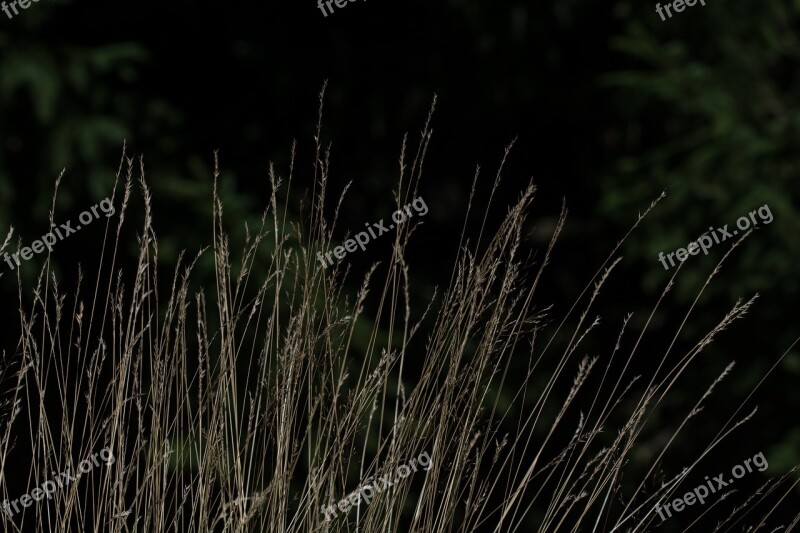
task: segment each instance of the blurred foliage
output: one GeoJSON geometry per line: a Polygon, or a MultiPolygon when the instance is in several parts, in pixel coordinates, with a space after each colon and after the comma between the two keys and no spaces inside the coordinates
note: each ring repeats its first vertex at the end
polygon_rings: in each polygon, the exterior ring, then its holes
{"type": "MultiPolygon", "coordinates": [[[[686,11],[654,30],[637,20],[630,23],[626,34],[612,39],[612,47],[635,60],[630,69],[603,76],[607,85],[619,90],[620,112],[626,119],[626,151],[620,158],[614,175],[603,183],[602,213],[623,221],[630,220],[630,212],[648,203],[662,189],[669,195],[654,215],[661,223],[646,225],[629,248],[654,265],[658,254],[683,247],[710,227],[733,226],[738,218],[767,203],[775,219],[751,237],[736,259],[741,269],[738,282],[725,284],[734,293],[770,290],[780,278],[783,292],[795,295],[800,284],[796,262],[800,241],[794,237],[800,229],[799,192],[800,161],[794,148],[800,140],[800,41],[796,33],[800,5],[736,3],[686,11]]],[[[705,277],[709,268],[685,268],[682,275],[694,282],[680,285],[682,299],[688,299],[705,277]]],[[[655,267],[645,277],[649,289],[662,284],[665,274],[655,267]]],[[[731,240],[710,254],[717,260],[731,240]]],[[[698,256],[693,262],[711,264],[698,256]]]]}
{"type": "MultiPolygon", "coordinates": [[[[142,98],[142,71],[153,56],[142,43],[119,42],[90,46],[54,43],[42,36],[41,27],[37,33],[0,34],[0,121],[3,149],[0,153],[0,226],[6,229],[13,224],[17,230],[12,247],[16,251],[16,239],[21,238],[24,244],[40,235],[46,226],[57,176],[64,170],[64,179],[58,192],[56,218],[68,219],[87,206],[111,194],[124,142],[128,140],[128,157],[137,160],[140,145],[156,146],[162,154],[174,154],[179,146],[176,134],[185,126],[178,108],[157,95],[142,98]]],[[[173,265],[181,249],[198,250],[209,242],[209,235],[192,231],[198,227],[199,217],[210,230],[211,158],[203,162],[189,156],[184,172],[174,163],[158,170],[154,180],[148,175],[149,184],[156,192],[157,203],[168,208],[178,203],[185,210],[187,200],[194,206],[168,222],[169,227],[186,230],[179,242],[174,234],[160,240],[162,259],[173,265]]],[[[226,209],[238,220],[258,221],[258,215],[241,195],[234,194],[229,172],[222,172],[221,191],[227,200],[226,209]]],[[[22,269],[23,277],[30,281],[35,274],[34,269],[22,269]]],[[[128,249],[133,253],[139,246],[131,238],[128,249]]],[[[242,238],[245,229],[242,225],[232,232],[242,238]]],[[[134,194],[134,203],[141,204],[139,196],[134,194]]],[[[84,256],[79,249],[72,256],[84,256]]],[[[48,17],[38,17],[43,25],[48,17]]],[[[208,261],[206,273],[212,272],[208,261]]],[[[150,171],[154,165],[145,164],[150,171]]],[[[125,177],[124,164],[121,183],[125,177]]]]}
{"type": "MultiPolygon", "coordinates": [[[[120,43],[99,47],[54,47],[34,41],[10,44],[10,39],[5,35],[0,42],[0,101],[2,121],[5,125],[3,159],[19,159],[20,165],[14,169],[7,160],[0,168],[0,182],[4,188],[0,204],[4,223],[8,222],[7,216],[21,192],[11,184],[36,184],[36,204],[29,206],[39,215],[48,211],[50,201],[46,191],[52,191],[55,178],[66,163],[92,170],[81,182],[95,198],[102,198],[109,194],[109,177],[117,170],[108,156],[110,151],[120,151],[120,140],[131,135],[132,123],[118,110],[133,106],[134,92],[127,88],[136,80],[136,68],[146,57],[145,49],[134,43],[120,43]]],[[[76,191],[73,185],[62,192],[61,200],[68,206],[74,205],[76,191]]]]}

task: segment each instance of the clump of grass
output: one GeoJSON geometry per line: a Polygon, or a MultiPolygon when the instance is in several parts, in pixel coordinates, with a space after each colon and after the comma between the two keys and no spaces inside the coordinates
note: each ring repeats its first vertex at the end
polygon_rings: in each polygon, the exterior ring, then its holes
{"type": "MultiPolygon", "coordinates": [[[[629,375],[648,325],[681,268],[677,269],[638,335],[628,331],[630,315],[624,317],[617,342],[606,356],[581,357],[585,341],[601,323],[594,310],[600,293],[619,265],[617,244],[566,314],[551,323],[551,309],[536,301],[566,216],[565,209],[539,262],[527,259],[523,231],[536,187],[528,184],[496,230],[482,225],[477,241],[469,246],[463,230],[451,281],[419,315],[413,312],[409,273],[420,266],[407,263],[405,253],[416,226],[399,225],[390,256],[367,272],[354,295],[346,287],[348,272],[320,267],[315,251],[330,248],[341,200],[332,221],[325,220],[330,154],[322,144],[320,103],[312,206],[303,220],[290,223],[287,214],[294,169],[294,146],[285,184],[270,167],[271,194],[258,228],[238,247],[225,235],[223,202],[217,193],[219,163],[215,160],[211,248],[181,259],[167,280],[159,276],[158,241],[153,226],[152,198],[142,163],[123,155],[114,191],[119,217],[108,222],[99,271],[87,293],[82,271],[72,297],[64,294],[47,261],[33,290],[19,288],[20,337],[14,354],[3,353],[2,497],[15,498],[107,445],[117,459],[10,518],[3,514],[4,531],[499,531],[644,531],[658,523],[653,505],[676,491],[699,461],[754,415],[737,411],[685,470],[660,483],[662,460],[682,431],[733,368],[729,365],[644,466],[631,459],[649,420],[705,347],[753,305],[755,298],[737,304],[719,323],[675,362],[670,343],[652,376],[629,375]],[[371,479],[426,451],[434,465],[331,521],[320,511],[371,479]],[[131,273],[117,270],[120,238],[138,186],[144,215],[137,266],[131,273]],[[197,287],[191,282],[201,255],[212,254],[216,283],[197,287]],[[364,355],[354,357],[353,338],[357,325],[373,324],[364,355]],[[267,244],[271,250],[265,276],[254,277],[256,259],[267,244]]],[[[416,195],[431,134],[429,116],[413,156],[403,141],[395,199],[399,207],[416,195]]],[[[728,517],[744,516],[788,480],[788,476],[771,483],[728,517]]],[[[777,507],[745,517],[752,525],[764,524],[777,507]]],[[[475,209],[477,171],[467,211],[475,209]]],[[[492,198],[502,172],[504,156],[492,187],[492,198]]]]}

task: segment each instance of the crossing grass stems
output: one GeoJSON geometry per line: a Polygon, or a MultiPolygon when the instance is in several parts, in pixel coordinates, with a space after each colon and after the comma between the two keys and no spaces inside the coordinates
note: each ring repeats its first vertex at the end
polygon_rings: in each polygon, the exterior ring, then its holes
{"type": "MultiPolygon", "coordinates": [[[[108,443],[117,462],[55,494],[47,509],[1,518],[40,531],[310,531],[350,527],[365,532],[483,530],[647,530],[656,518],[654,504],[669,496],[708,453],[756,415],[735,408],[711,417],[720,421],[718,438],[701,443],[687,470],[654,482],[673,442],[648,420],[686,375],[706,347],[755,304],[754,299],[738,303],[683,354],[646,352],[660,366],[638,379],[624,371],[611,377],[601,369],[622,357],[628,364],[639,355],[629,316],[622,317],[618,344],[606,354],[578,359],[582,344],[601,324],[592,317],[606,283],[620,267],[619,244],[604,258],[572,306],[554,320],[536,295],[567,217],[562,212],[551,239],[535,264],[530,262],[524,238],[535,186],[528,184],[497,227],[475,227],[481,237],[468,243],[464,231],[453,240],[454,270],[450,284],[425,302],[416,302],[409,279],[416,266],[405,257],[415,223],[402,224],[382,265],[368,270],[351,298],[345,284],[349,272],[321,268],[311,251],[329,246],[337,218],[325,219],[330,170],[321,128],[323,89],[317,126],[311,208],[303,225],[286,221],[294,164],[292,154],[285,191],[280,191],[272,166],[267,177],[271,189],[260,227],[237,244],[226,236],[216,157],[210,250],[180,255],[175,272],[162,280],[151,195],[142,161],[123,156],[117,178],[119,216],[106,221],[106,238],[97,268],[82,273],[70,298],[45,264],[36,288],[20,288],[19,349],[2,355],[6,410],[0,435],[2,472],[12,463],[30,465],[29,479],[43,479],[98,442],[108,443]],[[391,486],[368,506],[328,523],[319,509],[359,481],[377,475],[382,465],[399,464],[424,448],[436,460],[425,476],[391,486]],[[138,265],[132,272],[116,271],[128,209],[143,209],[138,265]],[[197,286],[192,273],[204,253],[210,254],[216,273],[215,284],[197,286]],[[354,347],[354,330],[371,327],[365,345],[354,347]],[[588,378],[598,372],[603,379],[584,391],[588,378]],[[63,409],[44,409],[53,395],[63,409]],[[375,304],[368,304],[367,291],[377,291],[375,304]],[[636,453],[644,441],[648,453],[636,453]]],[[[402,144],[395,199],[398,208],[417,195],[429,142],[432,107],[416,150],[402,144]]],[[[703,416],[703,398],[667,429],[675,437],[690,419],[703,416]]],[[[476,189],[483,181],[477,171],[465,213],[478,209],[476,189]]],[[[490,188],[496,188],[512,146],[507,147],[490,188]]],[[[730,363],[708,387],[708,396],[733,369],[730,363]]],[[[744,509],[735,509],[728,520],[751,519],[744,509]]],[[[8,476],[1,476],[0,489],[8,495],[8,476]]],[[[638,227],[656,202],[631,225],[638,227]]],[[[750,507],[766,495],[756,494],[750,507]]]]}

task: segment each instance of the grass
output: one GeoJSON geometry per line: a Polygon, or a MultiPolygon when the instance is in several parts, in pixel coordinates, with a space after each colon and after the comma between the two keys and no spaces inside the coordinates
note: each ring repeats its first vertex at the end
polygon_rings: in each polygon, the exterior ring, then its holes
{"type": "MultiPolygon", "coordinates": [[[[191,258],[183,254],[166,281],[159,273],[158,241],[153,226],[152,198],[142,163],[123,155],[113,197],[119,216],[108,220],[98,273],[88,289],[82,272],[71,297],[64,293],[47,260],[34,288],[18,286],[20,337],[14,353],[2,353],[2,497],[12,500],[108,445],[117,459],[11,517],[3,513],[3,531],[530,531],[645,531],[658,525],[654,503],[691,487],[684,482],[700,462],[756,414],[743,401],[696,457],[683,459],[687,469],[667,476],[663,462],[734,366],[730,364],[653,450],[649,443],[646,463],[639,458],[644,434],[663,419],[656,415],[707,346],[754,305],[755,297],[739,303],[687,351],[679,352],[678,335],[700,301],[702,289],[661,355],[647,354],[660,362],[649,375],[633,375],[647,329],[682,268],[677,268],[637,334],[624,316],[616,345],[604,356],[582,356],[587,339],[599,328],[598,297],[620,264],[618,243],[565,315],[558,318],[536,300],[566,218],[566,209],[539,261],[526,254],[524,230],[536,187],[528,184],[496,230],[485,223],[503,169],[501,162],[475,243],[469,243],[465,223],[451,280],[419,314],[413,301],[405,250],[417,227],[412,223],[398,226],[390,256],[367,272],[354,295],[348,289],[348,270],[320,267],[315,252],[330,249],[342,198],[331,221],[325,219],[330,154],[321,143],[322,92],[311,205],[301,221],[291,222],[287,214],[294,169],[294,146],[286,184],[270,169],[271,194],[259,226],[237,247],[225,235],[223,203],[217,192],[219,165],[215,160],[212,244],[191,258]],[[329,522],[320,509],[349,495],[368,478],[385,475],[426,451],[434,464],[329,522]],[[144,217],[136,270],[119,270],[120,240],[138,188],[144,217]],[[193,278],[199,259],[212,255],[215,281],[197,286],[193,278]],[[353,349],[355,330],[372,325],[364,351],[353,349]],[[264,246],[270,248],[269,264],[254,267],[264,246]]],[[[696,513],[729,520],[718,529],[764,525],[781,509],[792,509],[789,497],[796,483],[789,474],[767,482],[745,505],[719,513],[727,501],[710,502],[696,513]]],[[[400,207],[416,196],[431,133],[429,116],[413,155],[403,141],[395,200],[400,207]]],[[[477,171],[467,211],[476,208],[477,171]]],[[[687,522],[683,516],[671,519],[670,528],[687,522]]],[[[632,225],[638,227],[657,201],[632,225]]],[[[785,530],[798,526],[798,514],[785,530]]]]}

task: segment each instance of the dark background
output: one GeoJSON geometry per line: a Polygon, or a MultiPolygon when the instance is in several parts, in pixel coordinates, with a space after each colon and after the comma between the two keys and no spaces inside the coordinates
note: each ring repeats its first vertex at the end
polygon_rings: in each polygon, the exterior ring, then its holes
{"type": "MultiPolygon", "coordinates": [[[[738,365],[711,400],[704,419],[687,428],[663,466],[675,473],[700,451],[798,335],[799,184],[800,80],[799,1],[753,2],[709,0],[662,22],[649,2],[563,0],[556,2],[479,1],[405,2],[355,1],[325,18],[311,0],[276,3],[49,1],[36,2],[10,21],[0,12],[0,230],[12,225],[25,246],[45,232],[55,177],[66,167],[55,212],[63,221],[110,195],[124,139],[131,154],[142,154],[155,201],[162,267],[166,273],[182,248],[193,254],[211,241],[211,190],[214,150],[219,150],[228,228],[235,237],[244,235],[244,220],[255,225],[268,198],[268,163],[286,177],[292,140],[298,140],[292,216],[296,218],[311,186],[318,93],[327,78],[322,141],[332,144],[331,199],[352,179],[335,236],[391,215],[403,133],[414,150],[434,94],[439,95],[433,135],[420,192],[430,209],[408,252],[420,312],[434,289],[449,280],[475,167],[480,164],[479,205],[483,209],[506,144],[516,139],[488,220],[495,226],[531,178],[538,186],[527,246],[542,253],[564,199],[570,215],[540,296],[540,306],[554,304],[553,318],[560,318],[638,215],[665,189],[668,195],[623,246],[624,259],[595,308],[604,324],[584,348],[589,355],[609,354],[625,313],[634,312],[633,326],[640,329],[669,277],[656,258],[687,244],[710,226],[720,227],[767,203],[775,217],[735,252],[700,300],[670,357],[675,358],[722,318],[738,298],[761,294],[755,309],[721,336],[690,369],[643,436],[639,456],[643,462],[731,360],[738,365]]],[[[763,450],[770,464],[769,474],[782,474],[800,459],[797,386],[800,352],[796,347],[747,405],[759,405],[759,415],[699,467],[714,475],[763,450]]],[[[700,287],[730,243],[723,243],[704,256],[691,257],[640,346],[641,372],[657,364],[700,287]]],[[[78,264],[97,265],[100,225],[84,229],[58,245],[55,267],[69,288],[78,264]]],[[[16,280],[2,262],[2,349],[14,353],[18,326],[16,280]]],[[[353,286],[372,262],[386,258],[388,239],[346,257],[354,267],[353,286]]],[[[33,283],[43,258],[37,257],[22,266],[23,288],[33,283]]],[[[480,208],[469,220],[468,233],[474,242],[482,215],[480,208]]],[[[138,245],[133,233],[125,246],[133,258],[138,245]]]]}

